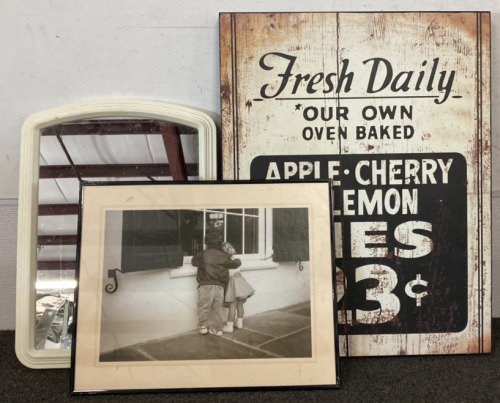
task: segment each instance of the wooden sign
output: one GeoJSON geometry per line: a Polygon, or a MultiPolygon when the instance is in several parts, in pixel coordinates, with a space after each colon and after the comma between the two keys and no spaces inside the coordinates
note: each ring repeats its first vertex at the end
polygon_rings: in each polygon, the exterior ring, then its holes
{"type": "Polygon", "coordinates": [[[491,218],[490,50],[490,14],[474,12],[440,13],[224,13],[220,15],[220,40],[223,170],[223,179],[308,180],[330,178],[334,186],[337,296],[341,353],[348,356],[486,353],[491,349],[491,218]]]}

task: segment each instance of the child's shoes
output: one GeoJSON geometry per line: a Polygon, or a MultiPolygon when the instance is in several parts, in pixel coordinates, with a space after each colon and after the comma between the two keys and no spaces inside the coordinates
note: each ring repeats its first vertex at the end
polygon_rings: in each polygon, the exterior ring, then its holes
{"type": "Polygon", "coordinates": [[[243,327],[243,318],[237,318],[235,324],[236,328],[238,329],[242,329],[243,327]]]}
{"type": "Polygon", "coordinates": [[[224,324],[223,331],[225,333],[232,333],[233,331],[233,322],[227,322],[225,326],[224,324]]]}
{"type": "Polygon", "coordinates": [[[217,336],[219,336],[219,337],[223,335],[223,331],[222,330],[218,330],[213,328],[211,328],[208,330],[209,334],[217,336]]]}
{"type": "Polygon", "coordinates": [[[208,332],[208,328],[205,326],[201,326],[199,329],[199,333],[202,335],[206,335],[208,332]]]}

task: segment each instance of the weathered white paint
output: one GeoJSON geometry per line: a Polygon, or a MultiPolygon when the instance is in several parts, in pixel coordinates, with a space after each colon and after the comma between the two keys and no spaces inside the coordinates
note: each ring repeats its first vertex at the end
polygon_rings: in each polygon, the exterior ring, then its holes
{"type": "MultiPolygon", "coordinates": [[[[342,209],[335,238],[349,248],[336,249],[336,264],[342,284],[345,273],[345,296],[340,298],[339,327],[341,356],[490,352],[491,279],[490,132],[490,14],[465,12],[345,13],[222,13],[220,19],[223,179],[295,179],[330,178],[334,179],[335,210],[342,209]],[[394,177],[399,174],[408,179],[417,172],[390,153],[413,155],[453,151],[462,155],[463,172],[458,182],[464,187],[462,192],[453,190],[457,205],[467,206],[467,211],[450,209],[451,221],[467,228],[467,243],[450,239],[458,253],[446,254],[445,214],[438,214],[437,219],[425,218],[427,227],[437,236],[422,249],[418,246],[409,254],[396,247],[392,256],[389,248],[365,247],[365,243],[391,243],[387,238],[374,236],[367,242],[365,232],[380,234],[392,230],[384,219],[389,215],[404,222],[410,214],[426,213],[418,207],[418,188],[405,198],[415,207],[403,204],[404,190],[386,189],[386,216],[369,221],[372,213],[355,203],[366,199],[366,189],[374,190],[372,201],[378,200],[379,214],[383,213],[382,185],[405,185],[411,182],[394,177]],[[414,280],[398,296],[398,281],[411,274],[412,259],[428,255],[430,264],[421,261],[412,267],[419,271],[415,279],[430,278],[428,307],[417,312],[399,308],[413,306],[415,294],[411,292],[414,280]],[[354,291],[360,281],[377,276],[379,281],[376,289],[366,290],[366,300],[379,299],[380,308],[375,315],[359,307],[365,300],[354,291]],[[448,310],[455,305],[449,300],[442,305],[438,301],[445,280],[451,289],[461,289],[459,315],[448,310]],[[433,103],[427,98],[435,87],[434,72],[440,64],[447,67],[441,71],[440,92],[433,103]],[[414,71],[428,64],[426,58],[433,59],[427,85],[422,87],[427,72],[421,70],[417,86],[410,83],[414,71]],[[427,327],[422,323],[454,323],[467,310],[460,329],[427,327]],[[343,155],[337,169],[321,158],[325,155],[343,155]],[[393,319],[399,324],[389,331],[369,326],[388,323],[393,319]],[[404,261],[409,264],[397,273],[396,260],[404,261]],[[383,155],[380,165],[367,156],[383,155]],[[385,114],[383,107],[396,111],[399,105],[401,113],[385,114]],[[460,262],[442,265],[443,261],[459,257],[460,262]],[[384,80],[380,76],[380,62],[386,66],[384,80]],[[401,88],[399,80],[407,74],[406,88],[401,88]],[[389,258],[390,263],[379,264],[376,258],[389,258]],[[373,176],[362,174],[363,169],[371,167],[373,176]],[[356,258],[365,257],[362,267],[356,258]],[[357,154],[357,166],[350,163],[357,154]],[[351,190],[356,182],[362,189],[351,190]],[[392,86],[387,85],[399,71],[392,86]],[[401,203],[391,204],[391,196],[401,203]],[[450,311],[449,321],[442,316],[450,311]],[[460,95],[451,95],[452,87],[460,95]],[[462,283],[454,288],[454,280],[462,283]]],[[[443,171],[442,185],[453,183],[449,173],[452,162],[461,159],[450,155],[449,159],[422,159],[420,185],[433,186],[439,181],[424,174],[433,163],[443,171]]],[[[396,227],[394,234],[399,243],[406,244],[409,233],[408,221],[396,227]]],[[[435,199],[429,193],[420,200],[436,213],[444,198],[435,199]]],[[[415,306],[421,306],[419,296],[415,306]]]]}
{"type": "MultiPolygon", "coordinates": [[[[419,2],[387,0],[374,3],[357,0],[343,2],[312,0],[306,3],[299,0],[257,0],[252,2],[220,0],[205,2],[183,0],[138,2],[133,0],[66,2],[4,0],[0,17],[0,46],[2,50],[0,108],[2,127],[0,134],[0,272],[0,329],[15,329],[15,280],[17,209],[14,199],[18,198],[18,182],[21,123],[32,113],[63,104],[99,98],[126,97],[153,99],[190,105],[219,114],[218,13],[224,11],[422,11],[491,11],[492,31],[492,48],[496,47],[500,37],[500,4],[494,0],[481,0],[474,2],[463,0],[423,0],[419,2]]],[[[500,53],[492,51],[492,61],[493,215],[493,317],[500,317],[500,256],[495,253],[497,240],[500,233],[500,176],[496,175],[500,167],[499,151],[500,145],[496,134],[500,109],[500,53]]]]}

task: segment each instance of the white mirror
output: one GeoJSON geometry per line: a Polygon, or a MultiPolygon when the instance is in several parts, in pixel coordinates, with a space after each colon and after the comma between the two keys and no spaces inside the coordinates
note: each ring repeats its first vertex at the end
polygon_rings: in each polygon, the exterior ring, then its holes
{"type": "Polygon", "coordinates": [[[22,130],[19,193],[16,310],[16,355],[25,366],[32,368],[62,368],[70,366],[76,257],[79,189],[81,180],[101,181],[170,180],[217,180],[217,145],[215,123],[208,114],[192,108],[158,101],[132,100],[101,100],[92,102],[67,105],[35,113],[25,121],[22,130]]]}

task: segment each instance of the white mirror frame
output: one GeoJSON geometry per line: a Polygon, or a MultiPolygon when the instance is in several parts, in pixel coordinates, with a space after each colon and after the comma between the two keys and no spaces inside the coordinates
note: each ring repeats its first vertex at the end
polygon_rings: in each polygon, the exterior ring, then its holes
{"type": "Polygon", "coordinates": [[[15,348],[17,357],[22,364],[30,368],[69,368],[71,360],[71,349],[35,349],[36,314],[35,310],[36,292],[35,285],[37,273],[36,255],[37,247],[37,237],[40,139],[42,129],[52,126],[76,120],[95,118],[116,117],[128,118],[132,117],[164,120],[198,129],[198,159],[200,180],[217,180],[217,160],[216,127],[212,118],[205,113],[193,108],[159,101],[120,99],[112,99],[70,104],[38,112],[28,117],[22,127],[20,159],[17,256],[16,312],[15,348]]]}

